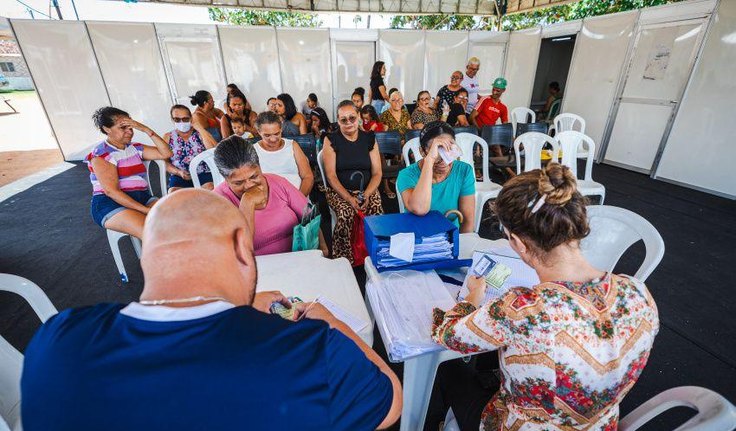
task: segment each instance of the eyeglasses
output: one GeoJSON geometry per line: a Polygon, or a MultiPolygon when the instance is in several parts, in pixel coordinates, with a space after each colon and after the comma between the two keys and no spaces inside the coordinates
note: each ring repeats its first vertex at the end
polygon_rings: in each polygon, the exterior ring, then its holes
{"type": "Polygon", "coordinates": [[[191,118],[189,117],[181,117],[183,118],[176,117],[172,117],[172,120],[176,123],[186,122],[190,122],[191,118]]]}
{"type": "Polygon", "coordinates": [[[454,75],[452,77],[451,75],[451,80],[461,80],[462,78],[462,76],[458,76],[454,75]]]}
{"type": "Polygon", "coordinates": [[[355,116],[348,116],[350,117],[345,117],[341,118],[338,120],[340,124],[345,125],[349,125],[354,123],[357,119],[357,117],[355,116]]]}
{"type": "Polygon", "coordinates": [[[432,99],[429,97],[422,97],[418,99],[420,100],[418,101],[428,101],[432,99]]]}

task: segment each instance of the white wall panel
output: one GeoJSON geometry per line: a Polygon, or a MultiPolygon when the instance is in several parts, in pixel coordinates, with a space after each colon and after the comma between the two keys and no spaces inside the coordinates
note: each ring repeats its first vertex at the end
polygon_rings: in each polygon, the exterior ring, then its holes
{"type": "Polygon", "coordinates": [[[733,164],[736,159],[736,147],[732,133],[733,115],[732,95],[736,94],[736,83],[733,66],[736,62],[736,1],[721,1],[703,48],[701,57],[694,71],[676,118],[656,174],[659,177],[736,197],[736,177],[734,173],[733,164]]]}
{"type": "Polygon", "coordinates": [[[211,25],[202,25],[160,24],[155,24],[161,47],[170,85],[175,96],[176,103],[189,104],[189,96],[200,90],[208,90],[219,103],[215,105],[220,106],[220,102],[226,95],[224,71],[220,51],[216,27],[211,25]]]}
{"type": "MultiPolygon", "coordinates": [[[[577,38],[575,50],[564,95],[562,112],[571,112],[582,116],[586,121],[586,132],[597,144],[601,142],[621,75],[638,14],[637,12],[631,12],[584,20],[582,29],[577,38]]],[[[601,145],[596,145],[597,151],[601,145]]]]}
{"type": "Polygon", "coordinates": [[[333,111],[332,94],[332,77],[329,34],[329,30],[297,30],[278,28],[277,34],[283,91],[288,93],[294,98],[298,109],[309,93],[314,92],[318,97],[321,106],[329,113],[333,111]]]}
{"type": "Polygon", "coordinates": [[[250,27],[222,26],[218,28],[225,70],[228,82],[236,84],[244,93],[255,111],[260,112],[265,110],[267,99],[275,96],[282,92],[281,78],[276,35],[275,29],[271,27],[250,27]]]}
{"type": "Polygon", "coordinates": [[[517,107],[528,107],[530,103],[541,41],[541,27],[512,32],[509,40],[505,72],[504,76],[508,82],[507,90],[501,99],[510,111],[517,107]]]}
{"type": "MultiPolygon", "coordinates": [[[[426,31],[425,47],[426,53],[424,67],[424,89],[428,90],[434,96],[441,87],[450,83],[450,76],[454,71],[459,70],[464,74],[467,59],[468,45],[468,32],[435,31],[426,31]]],[[[414,100],[417,93],[405,95],[406,100],[414,100]]]]}
{"type": "Polygon", "coordinates": [[[424,89],[424,74],[425,38],[424,32],[420,31],[392,30],[381,30],[380,35],[378,60],[385,61],[387,72],[385,83],[388,90],[393,87],[398,88],[404,95],[407,102],[412,101],[418,92],[424,89]]]}
{"type": "Polygon", "coordinates": [[[506,50],[510,32],[469,32],[469,49],[468,58],[475,56],[481,60],[480,68],[477,76],[480,84],[480,94],[485,95],[490,94],[492,82],[495,78],[503,75],[505,66],[506,54],[506,50]]]}
{"type": "Polygon", "coordinates": [[[36,88],[45,108],[61,149],[66,160],[79,160],[85,157],[91,146],[102,140],[102,135],[94,128],[90,117],[97,108],[111,104],[105,88],[84,23],[79,21],[47,21],[11,20],[12,25],[28,66],[33,76],[36,88]]]}
{"type": "MultiPolygon", "coordinates": [[[[127,111],[132,117],[154,129],[161,136],[173,128],[169,113],[172,102],[171,94],[168,85],[153,24],[139,23],[88,22],[87,26],[112,105],[127,111]]],[[[152,143],[151,139],[144,133],[136,131],[135,140],[145,143],[152,143]]]]}
{"type": "Polygon", "coordinates": [[[557,37],[573,35],[577,34],[580,30],[582,26],[582,20],[577,20],[573,21],[570,21],[558,23],[542,27],[542,38],[553,38],[557,37]]]}

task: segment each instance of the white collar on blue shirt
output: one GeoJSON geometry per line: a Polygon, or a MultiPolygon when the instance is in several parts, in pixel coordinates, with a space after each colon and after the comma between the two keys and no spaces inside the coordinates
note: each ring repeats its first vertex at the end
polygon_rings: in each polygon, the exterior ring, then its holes
{"type": "Polygon", "coordinates": [[[232,303],[224,301],[216,301],[200,305],[188,307],[149,306],[134,302],[119,311],[122,314],[134,318],[142,320],[162,322],[192,320],[210,316],[230,309],[236,307],[232,303]]]}

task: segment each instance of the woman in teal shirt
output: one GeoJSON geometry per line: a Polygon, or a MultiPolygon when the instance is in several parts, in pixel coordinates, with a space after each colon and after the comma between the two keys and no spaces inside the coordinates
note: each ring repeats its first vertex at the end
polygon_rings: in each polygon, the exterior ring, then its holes
{"type": "Polygon", "coordinates": [[[405,168],[398,174],[397,187],[406,210],[414,214],[422,216],[431,210],[436,210],[444,214],[451,210],[458,210],[463,216],[462,224],[455,222],[460,228],[461,233],[472,232],[474,227],[475,197],[475,179],[473,169],[469,164],[458,160],[446,164],[439,154],[439,149],[444,148],[448,153],[454,144],[454,130],[446,123],[439,121],[426,124],[420,135],[420,151],[423,159],[405,168]]]}

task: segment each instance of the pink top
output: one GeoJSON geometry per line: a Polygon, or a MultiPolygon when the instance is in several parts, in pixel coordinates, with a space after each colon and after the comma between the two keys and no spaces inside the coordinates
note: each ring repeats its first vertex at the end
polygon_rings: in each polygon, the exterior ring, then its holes
{"type": "MultiPolygon", "coordinates": [[[[292,252],[293,229],[300,221],[302,213],[306,207],[308,202],[305,196],[287,180],[276,174],[263,174],[269,189],[268,203],[265,208],[255,211],[255,222],[254,245],[255,256],[288,252],[292,252]]],[[[240,200],[232,191],[226,182],[222,182],[214,191],[230,200],[235,206],[239,206],[240,200]]]]}

